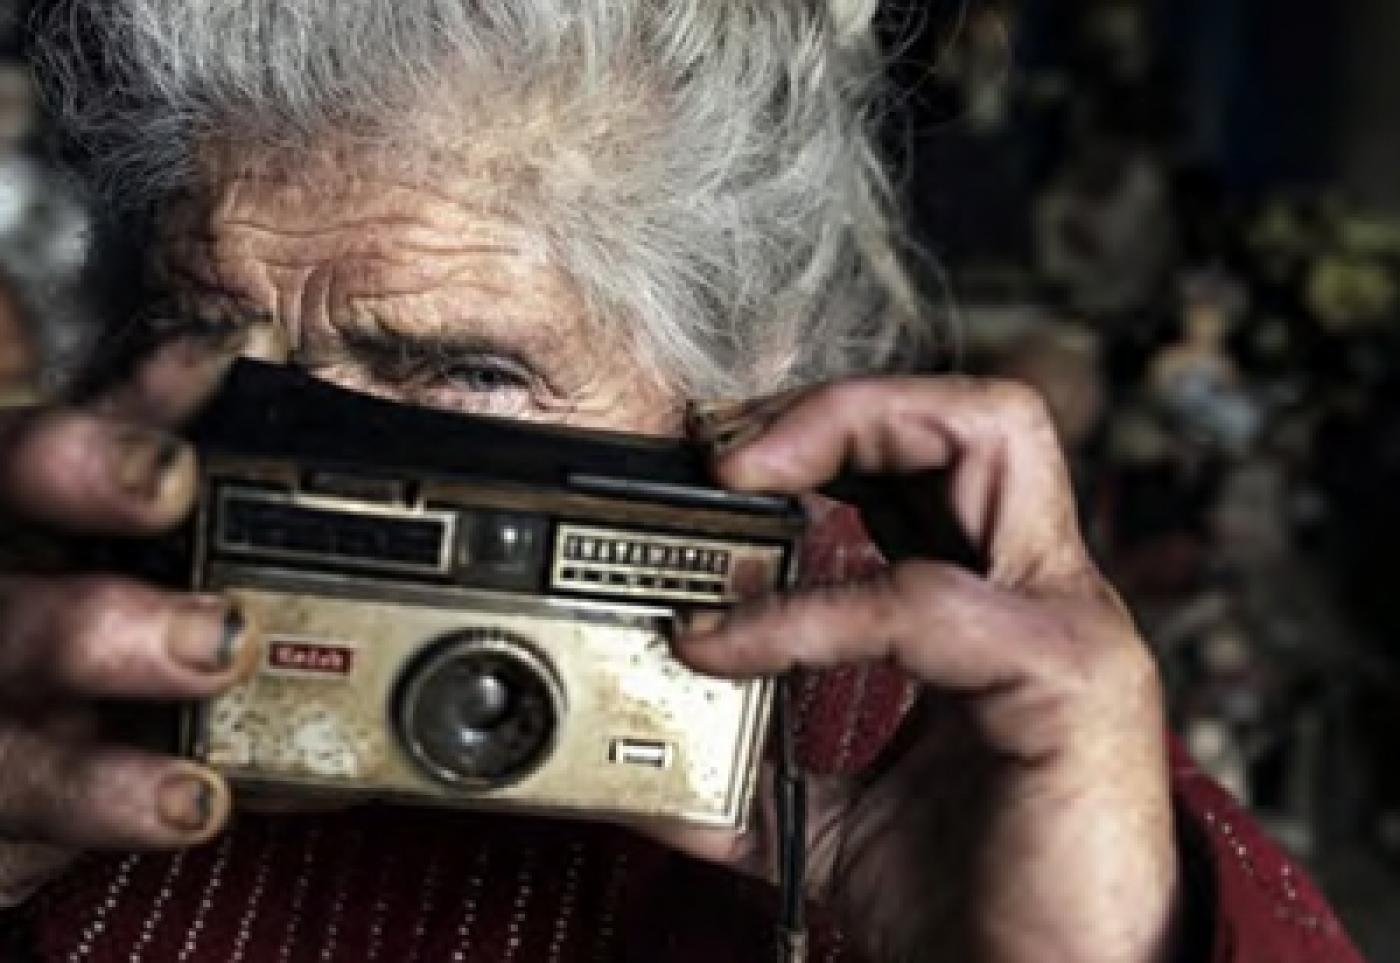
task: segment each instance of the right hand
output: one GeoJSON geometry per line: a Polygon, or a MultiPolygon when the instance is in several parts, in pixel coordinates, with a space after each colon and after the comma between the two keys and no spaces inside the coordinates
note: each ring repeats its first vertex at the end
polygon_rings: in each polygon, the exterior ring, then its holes
{"type": "Polygon", "coordinates": [[[195,452],[169,432],[214,391],[238,345],[205,337],[176,341],[159,350],[130,381],[87,409],[47,407],[0,412],[0,661],[0,907],[21,902],[81,848],[170,848],[202,843],[219,832],[231,809],[228,787],[218,775],[191,762],[120,746],[103,736],[102,704],[207,698],[227,688],[248,672],[255,658],[252,628],[227,598],[162,590],[111,574],[35,574],[20,543],[26,530],[125,536],[154,535],[179,523],[191,508],[196,486],[195,452]]]}

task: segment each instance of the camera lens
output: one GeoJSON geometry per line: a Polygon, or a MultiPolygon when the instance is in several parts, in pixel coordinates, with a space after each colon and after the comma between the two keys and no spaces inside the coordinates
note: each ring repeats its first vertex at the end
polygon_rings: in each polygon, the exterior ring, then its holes
{"type": "Polygon", "coordinates": [[[458,634],[436,645],[407,672],[401,684],[398,715],[401,737],[413,757],[439,779],[474,788],[501,786],[524,776],[541,763],[552,745],[558,717],[559,694],[548,668],[526,643],[494,629],[458,634]]]}
{"type": "Polygon", "coordinates": [[[511,708],[511,691],[509,683],[496,674],[467,675],[461,679],[461,691],[443,704],[454,706],[457,713],[456,719],[450,721],[468,730],[478,730],[494,728],[505,719],[511,708]]]}

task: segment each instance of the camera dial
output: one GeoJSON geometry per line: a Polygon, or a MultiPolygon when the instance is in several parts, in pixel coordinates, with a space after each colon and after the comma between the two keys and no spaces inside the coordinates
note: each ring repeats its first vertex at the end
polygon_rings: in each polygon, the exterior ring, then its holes
{"type": "Polygon", "coordinates": [[[553,746],[563,698],[559,686],[548,665],[526,641],[496,628],[481,628],[453,634],[428,647],[405,671],[398,685],[396,723],[401,740],[414,761],[439,780],[468,789],[496,789],[519,780],[542,764],[553,746]]]}

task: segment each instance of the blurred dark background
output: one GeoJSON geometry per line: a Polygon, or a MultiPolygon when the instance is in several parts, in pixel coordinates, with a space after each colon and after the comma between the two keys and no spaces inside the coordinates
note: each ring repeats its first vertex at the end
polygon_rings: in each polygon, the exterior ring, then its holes
{"type": "MultiPolygon", "coordinates": [[[[897,88],[887,107],[889,147],[905,172],[900,187],[919,235],[927,279],[959,332],[958,364],[1031,380],[1048,396],[1076,468],[1086,529],[1104,566],[1131,602],[1166,671],[1175,726],[1204,766],[1249,804],[1277,836],[1312,866],[1372,959],[1400,959],[1400,791],[1393,736],[1400,724],[1400,591],[1390,585],[1400,533],[1400,123],[1400,5],[1391,0],[1006,0],[887,0],[882,13],[897,88]]],[[[17,32],[21,10],[0,0],[0,399],[53,388],[93,336],[81,275],[88,219],[71,187],[49,162],[49,137],[28,85],[17,32]]]]}

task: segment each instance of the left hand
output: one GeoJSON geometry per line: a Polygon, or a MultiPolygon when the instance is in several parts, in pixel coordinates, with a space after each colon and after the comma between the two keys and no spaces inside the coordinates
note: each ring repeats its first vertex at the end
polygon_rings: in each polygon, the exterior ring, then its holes
{"type": "MultiPolygon", "coordinates": [[[[1159,961],[1171,958],[1178,878],[1161,696],[1155,665],[1123,605],[1095,568],[1080,537],[1068,475],[1050,420],[1035,393],[1016,384],[956,379],[887,378],[822,387],[775,405],[758,405],[721,428],[736,444],[716,457],[718,478],[733,489],[798,494],[815,490],[847,466],[861,472],[906,475],[937,467],[949,471],[951,511],[991,563],[985,578],[931,559],[903,562],[867,582],[809,589],[746,604],[715,624],[698,624],[676,643],[681,657],[702,672],[741,677],[865,661],[890,661],[924,684],[923,697],[887,763],[859,780],[816,780],[811,793],[809,856],[811,894],[835,907],[877,960],[1115,961],[1159,961]]],[[[772,822],[763,817],[743,838],[688,830],[668,840],[690,853],[771,876],[772,822]]]]}
{"type": "Polygon", "coordinates": [[[112,575],[71,573],[92,566],[81,542],[66,541],[61,534],[153,534],[178,524],[193,502],[196,472],[193,455],[168,433],[213,394],[240,343],[235,332],[186,337],[163,345],[133,373],[86,406],[52,406],[0,411],[0,691],[0,909],[16,906],[73,862],[81,848],[167,848],[199,844],[215,834],[228,811],[228,794],[221,779],[184,760],[169,759],[128,746],[108,725],[144,703],[206,697],[235,683],[253,665],[254,633],[244,628],[238,649],[229,645],[228,608],[112,575]]]}

